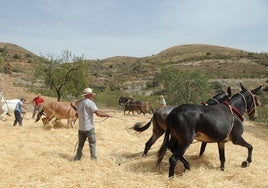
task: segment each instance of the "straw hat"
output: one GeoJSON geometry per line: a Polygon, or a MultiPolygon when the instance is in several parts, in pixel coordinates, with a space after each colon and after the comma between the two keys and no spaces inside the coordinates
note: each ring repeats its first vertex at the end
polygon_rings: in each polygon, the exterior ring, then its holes
{"type": "Polygon", "coordinates": [[[92,92],[94,91],[90,88],[85,88],[83,92],[83,96],[90,94],[94,95],[96,94],[92,92]]]}

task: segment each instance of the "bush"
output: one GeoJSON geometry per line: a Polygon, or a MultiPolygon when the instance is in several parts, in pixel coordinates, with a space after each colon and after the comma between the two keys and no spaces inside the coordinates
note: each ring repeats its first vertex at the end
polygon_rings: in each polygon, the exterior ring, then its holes
{"type": "Polygon", "coordinates": [[[20,56],[17,54],[16,53],[13,57],[13,58],[18,59],[20,59],[20,56]]]}

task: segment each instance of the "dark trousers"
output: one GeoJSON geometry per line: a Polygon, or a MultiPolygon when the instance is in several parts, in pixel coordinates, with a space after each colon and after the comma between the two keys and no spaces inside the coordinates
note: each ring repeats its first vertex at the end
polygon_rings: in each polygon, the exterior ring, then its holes
{"type": "Polygon", "coordinates": [[[15,119],[13,125],[14,126],[18,125],[17,124],[17,123],[21,126],[22,126],[22,122],[23,118],[20,112],[16,110],[14,111],[15,119]]]}
{"type": "Polygon", "coordinates": [[[86,140],[87,137],[88,139],[89,147],[90,151],[91,159],[96,159],[96,139],[95,130],[94,128],[88,131],[83,131],[79,130],[78,133],[78,141],[79,139],[78,147],[76,155],[76,159],[80,160],[82,156],[82,152],[84,144],[86,140]]]}

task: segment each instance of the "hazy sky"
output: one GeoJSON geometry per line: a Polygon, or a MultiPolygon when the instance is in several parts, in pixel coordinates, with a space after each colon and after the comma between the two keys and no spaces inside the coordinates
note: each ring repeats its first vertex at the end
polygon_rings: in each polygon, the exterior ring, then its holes
{"type": "Polygon", "coordinates": [[[7,42],[16,44],[38,55],[46,55],[51,54],[56,56],[61,54],[63,50],[70,50],[74,56],[80,56],[84,55],[87,59],[102,59],[115,56],[124,56],[143,57],[152,55],[174,46],[188,44],[209,44],[235,48],[253,52],[268,52],[268,0],[0,0],[0,42],[7,42]]]}

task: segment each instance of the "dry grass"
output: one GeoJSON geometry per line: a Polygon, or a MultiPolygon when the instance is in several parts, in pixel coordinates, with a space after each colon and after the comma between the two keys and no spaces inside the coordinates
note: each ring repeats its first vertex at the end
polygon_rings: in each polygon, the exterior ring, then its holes
{"type": "Polygon", "coordinates": [[[185,154],[191,165],[191,170],[182,175],[183,168],[181,163],[179,162],[176,168],[176,174],[173,180],[168,180],[168,157],[170,153],[167,154],[159,171],[155,168],[156,156],[156,152],[161,143],[162,138],[155,144],[149,152],[149,156],[144,158],[141,157],[145,142],[148,140],[151,134],[151,129],[139,134],[130,129],[136,122],[147,122],[152,115],[124,116],[121,111],[105,111],[113,115],[113,118],[105,119],[96,117],[97,151],[98,161],[90,161],[88,145],[86,144],[83,151],[83,158],[79,163],[72,160],[75,154],[74,149],[77,142],[77,127],[72,129],[44,127],[41,122],[35,123],[30,117],[30,113],[27,114],[22,127],[12,127],[13,117],[8,117],[8,121],[0,121],[0,132],[1,136],[0,145],[0,151],[1,155],[0,164],[0,187],[188,187],[217,187],[221,188],[232,187],[268,187],[268,181],[267,175],[268,171],[268,166],[267,159],[268,129],[263,127],[257,126],[249,122],[245,122],[245,131],[244,136],[246,140],[252,144],[254,148],[253,155],[253,162],[248,168],[242,169],[240,165],[247,155],[246,149],[229,143],[226,144],[226,167],[224,172],[219,170],[219,164],[217,148],[216,144],[209,144],[203,157],[197,157],[199,151],[200,143],[192,144],[185,154]]]}

